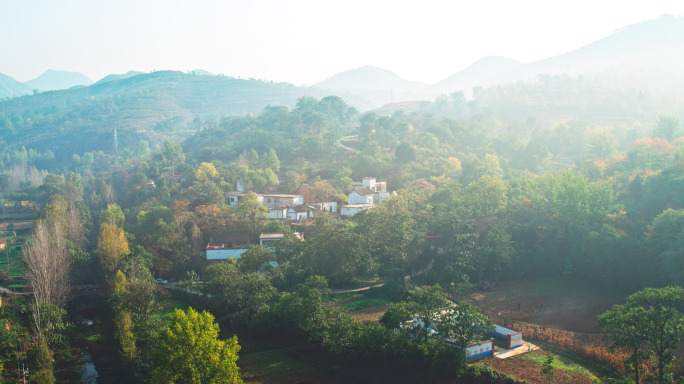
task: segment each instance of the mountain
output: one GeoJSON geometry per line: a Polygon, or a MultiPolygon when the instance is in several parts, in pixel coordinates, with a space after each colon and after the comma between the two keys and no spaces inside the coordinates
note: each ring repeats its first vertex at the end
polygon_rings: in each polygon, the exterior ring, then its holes
{"type": "Polygon", "coordinates": [[[42,92],[46,91],[67,89],[76,86],[89,85],[93,83],[93,81],[81,73],[55,70],[48,70],[36,78],[24,83],[33,89],[37,89],[42,92]]]}
{"type": "Polygon", "coordinates": [[[678,73],[681,77],[684,66],[684,45],[680,42],[684,41],[684,18],[670,15],[665,15],[660,18],[628,26],[619,30],[607,37],[565,54],[528,64],[513,71],[500,78],[501,81],[507,81],[533,78],[541,74],[566,74],[573,75],[597,73],[605,73],[612,76],[631,74],[638,72],[642,75],[660,73],[678,73]]]}
{"type": "Polygon", "coordinates": [[[665,85],[674,78],[679,80],[684,79],[684,42],[684,18],[665,14],[659,18],[621,28],[609,36],[567,53],[535,62],[525,64],[498,57],[485,58],[465,69],[431,87],[433,93],[448,93],[460,90],[468,90],[474,86],[486,86],[534,79],[542,75],[576,75],[598,74],[609,76],[628,76],[634,80],[638,78],[647,79],[650,84],[657,82],[665,85]]]}
{"type": "Polygon", "coordinates": [[[431,86],[429,90],[431,94],[435,94],[450,93],[459,90],[469,90],[476,86],[487,86],[492,84],[493,79],[504,75],[524,65],[523,63],[507,58],[500,56],[490,56],[479,60],[463,70],[431,86]]]}
{"type": "Polygon", "coordinates": [[[127,79],[127,78],[142,74],[143,74],[143,72],[135,71],[128,71],[127,73],[123,74],[112,74],[108,75],[96,82],[96,84],[99,84],[111,81],[127,79]]]}
{"type": "Polygon", "coordinates": [[[372,102],[374,107],[380,106],[384,104],[399,100],[409,100],[423,97],[421,90],[425,88],[425,84],[419,82],[411,81],[401,78],[393,72],[388,70],[373,66],[365,66],[337,74],[325,80],[314,85],[314,87],[321,89],[330,90],[337,93],[343,92],[359,96],[372,102]]]}
{"type": "MultiPolygon", "coordinates": [[[[18,148],[24,146],[41,151],[50,149],[58,159],[70,158],[73,153],[81,154],[92,150],[111,150],[113,128],[117,127],[119,148],[123,149],[135,145],[142,139],[149,141],[152,146],[159,144],[166,138],[181,139],[197,132],[192,122],[197,116],[205,121],[219,122],[223,117],[234,115],[244,115],[261,112],[266,105],[294,107],[301,96],[325,97],[331,93],[313,88],[297,87],[292,84],[230,78],[225,76],[210,76],[171,71],[160,71],[97,83],[89,86],[42,93],[0,101],[0,113],[6,116],[31,117],[24,119],[16,118],[23,123],[3,132],[0,124],[0,134],[10,146],[18,148]]],[[[361,98],[350,96],[346,101],[361,109],[366,105],[361,98]]]]}
{"type": "Polygon", "coordinates": [[[362,91],[385,90],[393,90],[399,92],[403,92],[410,91],[424,87],[423,83],[406,80],[400,77],[393,72],[388,70],[373,66],[365,66],[337,74],[328,79],[314,85],[314,87],[339,91],[362,91]]]}
{"type": "Polygon", "coordinates": [[[0,73],[0,99],[19,96],[29,94],[33,91],[31,88],[25,84],[20,82],[9,76],[0,73]]]}

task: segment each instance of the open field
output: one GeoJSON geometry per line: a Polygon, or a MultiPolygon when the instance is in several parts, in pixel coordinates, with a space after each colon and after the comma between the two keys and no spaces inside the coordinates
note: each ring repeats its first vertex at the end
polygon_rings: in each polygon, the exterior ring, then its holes
{"type": "Polygon", "coordinates": [[[597,322],[597,316],[609,309],[615,304],[624,303],[626,296],[601,290],[573,281],[547,278],[549,279],[504,282],[488,292],[477,292],[470,295],[469,299],[484,311],[497,317],[501,313],[500,317],[544,326],[556,329],[584,333],[603,333],[597,322]]]}

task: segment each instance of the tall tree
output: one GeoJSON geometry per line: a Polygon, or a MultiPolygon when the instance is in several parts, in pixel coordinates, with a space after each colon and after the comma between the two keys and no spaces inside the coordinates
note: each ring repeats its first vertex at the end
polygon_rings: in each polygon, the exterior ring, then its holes
{"type": "Polygon", "coordinates": [[[100,257],[100,261],[105,270],[110,276],[116,273],[119,266],[120,258],[129,252],[128,243],[123,230],[114,223],[103,223],[100,228],[100,232],[98,238],[98,253],[100,257]]]}
{"type": "Polygon", "coordinates": [[[64,305],[69,289],[69,275],[71,260],[68,250],[67,242],[63,234],[63,229],[56,223],[50,225],[41,219],[34,224],[34,235],[22,251],[25,267],[25,277],[32,289],[37,305],[44,304],[49,304],[60,306],[64,305]]]}

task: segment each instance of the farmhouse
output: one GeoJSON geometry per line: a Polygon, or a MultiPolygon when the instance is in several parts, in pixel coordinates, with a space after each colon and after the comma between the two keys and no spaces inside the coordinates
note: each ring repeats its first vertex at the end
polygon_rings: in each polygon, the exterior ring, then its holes
{"type": "Polygon", "coordinates": [[[305,204],[300,204],[302,205],[297,205],[291,206],[287,208],[287,219],[294,222],[298,222],[311,219],[315,216],[317,210],[305,204]]]}
{"type": "Polygon", "coordinates": [[[350,217],[359,212],[363,210],[372,209],[375,205],[371,203],[372,204],[351,204],[342,206],[341,210],[340,211],[340,216],[343,217],[350,217]]]}
{"type": "Polygon", "coordinates": [[[275,208],[280,206],[284,206],[288,207],[291,206],[304,204],[304,201],[302,195],[278,194],[265,194],[260,196],[262,197],[261,201],[268,209],[275,208]]]}
{"type": "MultiPolygon", "coordinates": [[[[285,234],[281,233],[262,233],[259,238],[259,242],[261,246],[273,247],[277,243],[281,241],[284,238],[285,234]]],[[[303,240],[301,233],[295,231],[294,235],[298,240],[303,240]]]]}
{"type": "Polygon", "coordinates": [[[206,251],[207,261],[221,261],[229,259],[238,259],[243,253],[249,249],[250,245],[249,238],[246,234],[236,233],[226,234],[220,236],[216,236],[217,241],[213,241],[208,244],[205,249],[206,251]]]}
{"type": "MultiPolygon", "coordinates": [[[[226,198],[227,202],[230,207],[237,207],[240,201],[241,202],[245,195],[245,193],[241,191],[231,191],[226,194],[226,198]]],[[[263,196],[257,194],[256,196],[258,201],[263,204],[263,196]]]]}
{"type": "Polygon", "coordinates": [[[348,196],[349,204],[374,204],[378,202],[378,197],[377,193],[370,189],[371,188],[362,187],[360,188],[354,188],[348,196]]]}

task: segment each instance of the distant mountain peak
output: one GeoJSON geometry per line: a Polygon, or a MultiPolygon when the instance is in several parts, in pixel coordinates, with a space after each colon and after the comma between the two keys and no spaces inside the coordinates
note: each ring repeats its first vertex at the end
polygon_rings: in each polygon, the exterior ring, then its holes
{"type": "Polygon", "coordinates": [[[423,87],[424,84],[417,82],[404,79],[397,75],[392,71],[371,65],[365,66],[339,73],[321,82],[314,85],[314,87],[339,91],[352,90],[363,91],[384,90],[393,90],[399,92],[409,91],[423,87]]]}
{"type": "Polygon", "coordinates": [[[68,89],[80,85],[89,85],[93,83],[93,81],[81,73],[67,71],[48,69],[42,74],[34,79],[26,82],[25,84],[34,89],[37,89],[41,91],[46,91],[68,89]]]}

